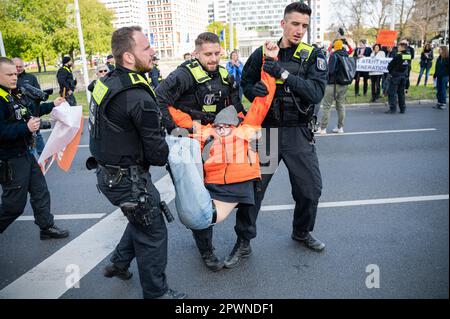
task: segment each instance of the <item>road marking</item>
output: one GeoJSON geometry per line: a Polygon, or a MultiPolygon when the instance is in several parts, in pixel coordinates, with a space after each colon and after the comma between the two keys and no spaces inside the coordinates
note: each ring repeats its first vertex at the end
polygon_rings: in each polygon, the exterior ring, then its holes
{"type": "Polygon", "coordinates": [[[402,133],[420,132],[435,131],[438,129],[434,128],[425,128],[423,129],[415,129],[395,130],[374,131],[350,132],[344,133],[335,133],[319,134],[315,134],[315,137],[339,136],[356,135],[364,135],[381,134],[402,133]]]}
{"type": "MultiPolygon", "coordinates": [[[[87,219],[98,219],[102,218],[107,214],[103,213],[93,213],[91,214],[72,214],[54,215],[54,219],[57,220],[68,220],[87,219]]],[[[17,221],[34,221],[34,216],[22,216],[17,219],[17,221]]]]}
{"type": "MultiPolygon", "coordinates": [[[[77,265],[80,270],[80,280],[112,252],[119,241],[125,229],[127,222],[120,209],[117,209],[56,252],[45,260],[0,291],[0,299],[4,298],[39,299],[56,299],[63,295],[71,286],[66,286],[66,278],[71,274],[66,272],[67,266],[72,265],[77,265]]],[[[173,200],[175,192],[169,175],[167,174],[158,181],[155,185],[161,191],[161,199],[167,202],[173,200]]],[[[73,286],[77,282],[71,282],[73,286]]]]}
{"type": "MultiPolygon", "coordinates": [[[[434,201],[439,200],[449,200],[449,193],[444,195],[435,195],[425,196],[407,197],[387,198],[364,200],[343,201],[333,202],[327,202],[319,203],[319,208],[343,207],[356,206],[370,205],[385,204],[406,203],[411,202],[434,201]]],[[[269,205],[261,207],[261,211],[269,211],[290,210],[294,209],[295,205],[291,204],[289,205],[269,205]]]]}

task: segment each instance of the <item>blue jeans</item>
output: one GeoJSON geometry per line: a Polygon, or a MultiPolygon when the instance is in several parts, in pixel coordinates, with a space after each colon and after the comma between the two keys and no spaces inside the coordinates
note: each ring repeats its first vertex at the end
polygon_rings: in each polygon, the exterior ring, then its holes
{"type": "Polygon", "coordinates": [[[168,161],[170,168],[170,173],[176,192],[175,202],[179,219],[187,228],[194,229],[203,229],[207,228],[211,225],[213,213],[213,205],[211,197],[208,190],[204,187],[203,172],[203,164],[201,158],[201,151],[199,141],[190,138],[167,136],[166,141],[169,147],[169,156],[168,161]]]}
{"type": "Polygon", "coordinates": [[[431,67],[425,66],[421,66],[420,69],[419,78],[418,76],[417,85],[416,83],[417,87],[420,83],[422,76],[425,70],[425,80],[424,84],[426,87],[428,80],[429,74],[431,67]]]}
{"type": "Polygon", "coordinates": [[[442,104],[446,104],[446,90],[447,84],[449,80],[449,76],[444,76],[442,77],[438,77],[437,80],[437,97],[438,103],[442,104]]]}

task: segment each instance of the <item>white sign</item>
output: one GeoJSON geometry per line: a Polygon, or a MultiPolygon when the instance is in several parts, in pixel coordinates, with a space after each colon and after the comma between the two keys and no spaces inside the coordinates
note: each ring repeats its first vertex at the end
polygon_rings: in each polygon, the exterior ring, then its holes
{"type": "Polygon", "coordinates": [[[365,72],[379,72],[388,73],[388,71],[387,67],[392,58],[374,58],[367,57],[363,58],[357,59],[357,62],[356,71],[365,72]]]}

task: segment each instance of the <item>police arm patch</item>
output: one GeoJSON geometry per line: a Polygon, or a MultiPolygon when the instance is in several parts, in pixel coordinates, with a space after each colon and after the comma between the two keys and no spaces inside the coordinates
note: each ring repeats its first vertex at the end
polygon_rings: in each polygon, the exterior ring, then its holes
{"type": "Polygon", "coordinates": [[[318,57],[317,60],[316,65],[318,70],[325,71],[327,68],[326,60],[322,58],[318,57]]]}

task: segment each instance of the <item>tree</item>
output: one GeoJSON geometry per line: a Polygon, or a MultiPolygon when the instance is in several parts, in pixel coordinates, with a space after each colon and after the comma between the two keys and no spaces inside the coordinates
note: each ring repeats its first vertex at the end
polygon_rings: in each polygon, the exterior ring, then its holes
{"type": "Polygon", "coordinates": [[[225,29],[225,41],[221,40],[220,39],[220,44],[222,48],[226,48],[229,50],[233,50],[237,45],[237,34],[236,27],[237,26],[233,25],[233,48],[229,48],[229,40],[230,28],[229,24],[221,23],[223,22],[213,21],[212,23],[207,26],[207,31],[210,32],[214,33],[220,37],[220,34],[223,29],[225,29]]]}
{"type": "Polygon", "coordinates": [[[365,20],[369,16],[368,1],[370,0],[355,0],[339,1],[339,0],[332,3],[332,5],[340,22],[352,35],[354,42],[358,43],[360,39],[365,38],[365,20]],[[345,20],[349,23],[344,23],[345,20]]]}

